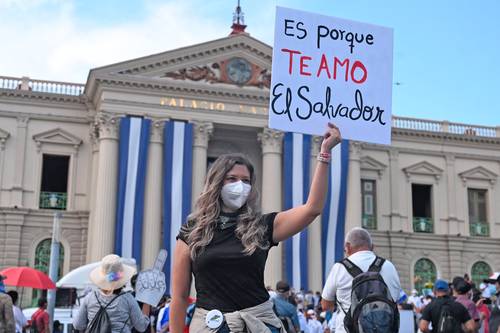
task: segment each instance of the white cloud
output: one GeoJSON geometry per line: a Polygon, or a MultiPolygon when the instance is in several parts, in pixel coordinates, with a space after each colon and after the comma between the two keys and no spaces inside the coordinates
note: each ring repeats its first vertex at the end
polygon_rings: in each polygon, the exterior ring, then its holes
{"type": "MultiPolygon", "coordinates": [[[[15,76],[28,76],[38,79],[78,82],[85,82],[89,69],[169,50],[226,36],[230,31],[230,12],[227,20],[221,21],[213,17],[206,17],[193,1],[175,1],[171,3],[146,2],[147,14],[144,19],[130,22],[108,25],[85,22],[77,18],[72,1],[59,1],[58,6],[51,6],[51,10],[39,11],[28,19],[19,20],[18,12],[14,9],[0,11],[0,33],[3,37],[0,55],[0,75],[15,76]]],[[[0,0],[2,5],[8,4],[13,8],[24,0],[0,0]]],[[[27,0],[34,6],[49,2],[53,3],[57,0],[27,0]]],[[[255,30],[265,30],[264,26],[255,30]]]]}

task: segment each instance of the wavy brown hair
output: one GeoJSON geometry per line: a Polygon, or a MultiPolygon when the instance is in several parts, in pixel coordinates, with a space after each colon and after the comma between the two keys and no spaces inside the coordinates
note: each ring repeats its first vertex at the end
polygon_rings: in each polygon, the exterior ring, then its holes
{"type": "Polygon", "coordinates": [[[256,249],[266,249],[270,246],[269,242],[265,237],[267,226],[260,222],[260,215],[257,211],[257,204],[259,195],[255,185],[255,175],[253,166],[247,158],[240,154],[226,154],[218,157],[209,170],[206,179],[203,190],[195,204],[194,210],[188,217],[187,230],[184,230],[188,233],[187,242],[190,248],[190,254],[192,259],[199,255],[212,240],[222,205],[221,192],[227,173],[236,165],[242,165],[246,166],[250,174],[251,189],[247,201],[239,211],[237,222],[236,235],[242,242],[244,249],[243,254],[250,255],[254,253],[256,249]]]}

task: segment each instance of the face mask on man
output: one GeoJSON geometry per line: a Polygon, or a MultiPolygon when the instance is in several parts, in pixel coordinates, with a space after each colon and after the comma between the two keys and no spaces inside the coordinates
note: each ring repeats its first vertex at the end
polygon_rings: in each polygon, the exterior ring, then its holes
{"type": "Polygon", "coordinates": [[[225,206],[233,210],[236,210],[242,207],[246,202],[251,190],[251,186],[242,182],[241,180],[237,182],[227,184],[222,187],[221,196],[223,202],[225,206]]]}

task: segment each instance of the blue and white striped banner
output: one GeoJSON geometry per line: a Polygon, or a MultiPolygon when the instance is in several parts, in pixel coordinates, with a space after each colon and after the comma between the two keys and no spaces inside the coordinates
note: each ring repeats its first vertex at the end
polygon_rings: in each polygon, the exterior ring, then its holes
{"type": "Polygon", "coordinates": [[[186,222],[187,217],[191,209],[192,164],[193,124],[177,121],[170,121],[165,123],[164,136],[164,150],[163,215],[163,241],[164,247],[168,252],[167,261],[165,265],[165,270],[167,290],[170,290],[174,250],[176,242],[176,237],[182,224],[186,222]]]}
{"type": "Polygon", "coordinates": [[[322,237],[323,281],[325,281],[334,263],[343,259],[344,255],[345,212],[346,214],[348,168],[349,164],[349,141],[345,139],[332,150],[332,161],[330,165],[328,191],[327,198],[322,216],[322,237]]]}
{"type": "MultiPolygon", "coordinates": [[[[309,192],[310,182],[310,164],[311,136],[295,133],[285,133],[284,140],[284,201],[285,209],[299,206],[305,203],[309,192]]],[[[286,240],[284,244],[285,252],[285,269],[287,281],[297,290],[303,288],[308,291],[308,241],[307,228],[303,231],[286,240]]]]}
{"type": "Polygon", "coordinates": [[[118,190],[118,197],[116,219],[115,253],[125,258],[135,258],[138,267],[140,267],[142,254],[142,237],[145,183],[146,170],[150,125],[150,120],[137,117],[126,117],[121,119],[120,124],[119,151],[118,190]]]}

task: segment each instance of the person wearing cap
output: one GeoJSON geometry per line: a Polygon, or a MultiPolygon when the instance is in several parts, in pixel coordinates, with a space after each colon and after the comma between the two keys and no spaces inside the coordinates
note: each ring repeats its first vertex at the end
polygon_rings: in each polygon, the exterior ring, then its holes
{"type": "Polygon", "coordinates": [[[171,332],[176,333],[182,332],[187,305],[186,299],[190,291],[192,274],[194,276],[197,299],[196,308],[189,330],[198,333],[213,332],[220,329],[235,332],[256,333],[283,332],[282,323],[272,310],[273,305],[264,283],[264,270],[270,249],[306,228],[322,211],[326,198],[331,151],[341,140],[339,128],[329,123],[323,138],[317,164],[306,203],[285,211],[263,214],[258,211],[258,196],[254,167],[246,157],[240,154],[228,154],[219,156],[208,172],[202,192],[196,201],[194,210],[179,232],[173,257],[172,282],[172,298],[170,318],[171,332]]]}
{"type": "Polygon", "coordinates": [[[500,333],[500,274],[498,274],[496,279],[490,281],[491,283],[495,282],[496,288],[496,301],[493,303],[489,320],[489,333],[500,333]]]}
{"type": "Polygon", "coordinates": [[[276,285],[276,295],[273,299],[274,305],[274,309],[277,315],[281,318],[289,318],[296,332],[300,332],[300,326],[298,317],[297,312],[297,308],[292,304],[287,301],[290,295],[290,288],[289,284],[284,281],[279,281],[276,285]]]}
{"type": "Polygon", "coordinates": [[[470,317],[474,320],[476,324],[476,328],[479,329],[481,325],[480,320],[480,316],[475,303],[471,300],[469,292],[471,291],[472,285],[463,277],[458,276],[453,278],[452,282],[453,294],[456,301],[464,306],[468,310],[470,317]]]}
{"type": "Polygon", "coordinates": [[[7,277],[0,275],[0,333],[14,333],[16,328],[15,323],[13,305],[11,297],[5,293],[5,286],[3,282],[7,277]]]}
{"type": "Polygon", "coordinates": [[[309,329],[309,333],[323,333],[323,327],[319,320],[317,320],[316,314],[314,310],[313,309],[309,309],[306,313],[306,317],[307,325],[309,329]]]}
{"type": "Polygon", "coordinates": [[[149,316],[150,306],[144,303],[142,312],[137,302],[130,292],[122,292],[122,289],[135,273],[135,269],[123,263],[121,258],[113,253],[102,258],[100,266],[91,271],[89,278],[99,289],[90,293],[83,299],[76,315],[73,319],[73,327],[77,330],[82,331],[86,329],[98,312],[101,306],[105,307],[111,323],[112,333],[119,332],[130,333],[132,327],[141,332],[144,332],[150,323],[149,316]]]}
{"type": "Polygon", "coordinates": [[[476,326],[474,321],[470,316],[466,308],[461,304],[455,301],[450,295],[449,285],[447,281],[441,280],[437,280],[434,285],[434,293],[436,297],[432,302],[425,307],[422,313],[422,317],[419,323],[419,327],[422,332],[426,333],[433,332],[431,333],[437,332],[437,329],[441,313],[444,305],[447,305],[452,316],[463,327],[464,331],[469,333],[477,332],[476,326]],[[431,322],[432,324],[432,330],[428,327],[431,322]]]}

